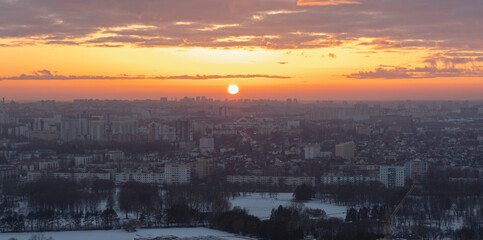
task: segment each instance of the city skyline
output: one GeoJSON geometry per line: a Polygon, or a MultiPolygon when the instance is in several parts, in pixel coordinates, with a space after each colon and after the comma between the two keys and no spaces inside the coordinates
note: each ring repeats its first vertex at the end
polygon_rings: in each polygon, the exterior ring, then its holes
{"type": "Polygon", "coordinates": [[[0,239],[19,240],[216,240],[220,239],[309,240],[416,240],[429,239],[482,240],[483,233],[483,0],[95,0],[0,0],[0,239]]]}
{"type": "Polygon", "coordinates": [[[483,6],[473,1],[397,1],[271,0],[229,1],[225,0],[193,1],[123,1],[39,1],[1,0],[0,5],[0,88],[4,97],[17,101],[95,99],[158,99],[163,96],[178,97],[203,95],[217,99],[278,99],[295,98],[302,100],[480,100],[483,89],[483,47],[481,27],[483,6]],[[227,87],[236,84],[241,91],[236,95],[227,94],[227,87]]]}

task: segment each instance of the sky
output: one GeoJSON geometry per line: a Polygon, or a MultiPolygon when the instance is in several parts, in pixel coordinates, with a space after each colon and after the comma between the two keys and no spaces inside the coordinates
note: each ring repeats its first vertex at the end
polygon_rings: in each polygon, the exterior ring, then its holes
{"type": "Polygon", "coordinates": [[[273,99],[297,98],[303,100],[483,100],[483,2],[479,0],[353,0],[81,0],[0,0],[0,96],[18,101],[91,99],[157,99],[164,97],[205,96],[218,99],[254,98],[273,99]],[[231,83],[239,86],[240,93],[231,97],[226,90],[231,83]]]}

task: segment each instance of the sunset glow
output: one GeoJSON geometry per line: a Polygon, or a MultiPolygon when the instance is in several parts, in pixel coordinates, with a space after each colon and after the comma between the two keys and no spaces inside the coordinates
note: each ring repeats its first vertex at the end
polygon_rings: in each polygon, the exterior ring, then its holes
{"type": "Polygon", "coordinates": [[[483,47],[481,27],[483,5],[472,1],[457,3],[453,1],[405,1],[265,0],[233,1],[219,0],[199,1],[190,0],[170,1],[116,1],[108,5],[106,1],[85,1],[81,4],[69,1],[20,1],[0,0],[0,88],[4,97],[21,101],[47,99],[68,100],[83,98],[109,99],[113,98],[136,99],[201,95],[223,99],[223,88],[233,80],[244,84],[244,97],[283,99],[289,97],[311,100],[318,99],[480,99],[483,91],[483,47]]]}

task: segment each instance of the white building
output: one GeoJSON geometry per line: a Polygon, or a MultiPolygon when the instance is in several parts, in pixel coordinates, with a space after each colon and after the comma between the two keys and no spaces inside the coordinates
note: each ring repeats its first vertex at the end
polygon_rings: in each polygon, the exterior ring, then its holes
{"type": "Polygon", "coordinates": [[[45,170],[49,169],[54,170],[59,168],[59,162],[56,160],[53,160],[49,161],[42,161],[38,162],[38,170],[45,170]]]}
{"type": "Polygon", "coordinates": [[[149,184],[162,184],[165,182],[164,173],[116,173],[115,178],[115,183],[119,185],[129,181],[133,181],[138,182],[149,184]]]}
{"type": "Polygon", "coordinates": [[[320,144],[309,144],[304,147],[304,157],[307,161],[308,160],[314,159],[320,157],[320,144]]]}
{"type": "Polygon", "coordinates": [[[115,183],[118,185],[125,183],[131,180],[132,180],[131,173],[116,173],[115,176],[115,183]]]}
{"type": "Polygon", "coordinates": [[[390,188],[395,187],[403,187],[405,183],[405,167],[403,166],[380,166],[380,179],[379,177],[380,182],[384,184],[385,186],[390,188]]]}
{"type": "Polygon", "coordinates": [[[164,173],[137,173],[132,176],[134,181],[149,184],[163,184],[165,181],[164,173]]]}
{"type": "Polygon", "coordinates": [[[379,180],[375,177],[363,176],[330,176],[326,175],[328,176],[321,176],[321,184],[329,184],[327,185],[336,184],[359,184],[379,180]]]}
{"type": "Polygon", "coordinates": [[[112,150],[114,151],[109,151],[106,153],[106,157],[108,160],[115,161],[121,161],[125,160],[125,155],[123,151],[117,150],[112,150]]]}
{"type": "Polygon", "coordinates": [[[200,151],[202,154],[206,154],[213,153],[214,151],[215,146],[214,142],[214,138],[210,137],[201,137],[200,139],[200,143],[199,145],[200,151]]]}
{"type": "Polygon", "coordinates": [[[74,162],[76,167],[81,166],[85,166],[90,163],[94,160],[94,157],[92,156],[78,156],[74,157],[74,162]]]}
{"type": "Polygon", "coordinates": [[[266,185],[279,185],[298,186],[304,184],[315,186],[315,177],[300,177],[286,176],[288,177],[280,176],[266,176],[244,175],[237,175],[233,176],[227,176],[227,182],[231,183],[248,184],[250,183],[266,185]]]}
{"type": "Polygon", "coordinates": [[[92,181],[97,179],[104,180],[111,180],[111,174],[109,173],[94,173],[88,172],[84,173],[80,172],[73,173],[67,172],[59,172],[47,173],[35,172],[29,171],[27,174],[27,181],[36,181],[40,179],[44,176],[45,177],[61,178],[66,179],[72,180],[78,182],[82,181],[83,180],[92,181]]]}
{"type": "Polygon", "coordinates": [[[165,166],[164,170],[165,180],[166,184],[185,184],[190,183],[191,179],[191,168],[189,165],[185,164],[167,163],[165,166]]]}

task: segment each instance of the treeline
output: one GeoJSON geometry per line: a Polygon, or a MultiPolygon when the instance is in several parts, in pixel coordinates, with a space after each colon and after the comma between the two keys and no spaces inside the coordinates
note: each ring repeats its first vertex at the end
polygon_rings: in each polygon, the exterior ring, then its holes
{"type": "MultiPolygon", "coordinates": [[[[337,219],[330,218],[321,210],[307,210],[296,204],[286,207],[280,206],[272,211],[270,218],[266,220],[261,220],[254,216],[248,214],[246,210],[236,208],[232,210],[227,198],[233,197],[232,193],[225,191],[220,191],[219,186],[204,184],[176,186],[169,186],[161,190],[155,186],[134,182],[126,182],[117,193],[112,182],[99,180],[91,183],[82,182],[78,183],[61,179],[42,179],[41,181],[24,185],[18,191],[18,202],[27,202],[29,211],[25,216],[12,211],[4,212],[0,220],[0,231],[54,231],[69,230],[114,229],[124,228],[130,232],[140,227],[179,227],[204,226],[263,239],[299,239],[309,235],[326,239],[371,239],[380,235],[375,228],[360,229],[353,234],[351,229],[352,223],[346,223],[337,219]]],[[[303,193],[310,189],[300,188],[303,197],[313,192],[303,193]]]]}
{"type": "MultiPolygon", "coordinates": [[[[197,226],[209,226],[209,216],[229,210],[228,196],[208,185],[169,186],[161,191],[157,186],[135,182],[128,182],[121,186],[117,194],[113,181],[97,180],[91,183],[83,182],[79,183],[64,179],[54,179],[49,178],[22,185],[11,198],[16,198],[17,202],[27,203],[28,214],[24,215],[11,210],[20,206],[4,207],[0,209],[0,231],[4,232],[13,231],[48,231],[71,230],[104,229],[120,228],[131,220],[135,220],[135,227],[197,226]]],[[[126,228],[133,227],[126,224],[126,228]]]]}
{"type": "MultiPolygon", "coordinates": [[[[479,239],[483,236],[483,230],[479,225],[481,220],[479,216],[483,213],[483,209],[478,213],[471,217],[465,217],[462,222],[462,226],[458,228],[454,228],[454,223],[458,220],[450,217],[445,220],[439,217],[436,219],[427,207],[419,209],[414,208],[412,213],[408,214],[406,206],[399,215],[392,219],[392,226],[395,233],[402,232],[410,232],[425,239],[460,239],[464,240],[479,239]],[[441,224],[443,221],[445,224],[441,224]]],[[[374,205],[372,208],[362,207],[358,209],[354,208],[349,208],[346,214],[345,221],[358,225],[371,225],[376,228],[376,232],[382,232],[383,223],[385,222],[385,207],[381,205],[374,205]]],[[[413,204],[409,204],[410,208],[414,206],[413,204]]]]}
{"type": "Polygon", "coordinates": [[[9,191],[8,198],[9,207],[0,212],[0,230],[4,232],[7,231],[36,231],[59,230],[88,229],[102,229],[111,228],[116,225],[117,213],[113,210],[115,185],[112,181],[102,180],[96,180],[90,183],[86,182],[79,182],[63,179],[45,178],[36,182],[32,182],[17,186],[17,189],[9,191]],[[25,216],[11,210],[15,208],[13,200],[21,204],[25,203],[28,205],[19,207],[29,210],[25,216]],[[99,209],[99,205],[104,202],[106,206],[104,209],[99,209]]]}
{"type": "Polygon", "coordinates": [[[75,212],[91,210],[92,211],[97,210],[99,204],[106,196],[90,190],[94,188],[94,182],[91,187],[86,183],[78,183],[72,180],[48,178],[45,178],[38,181],[28,183],[20,187],[20,196],[27,201],[30,210],[43,210],[58,211],[62,213],[67,212],[75,212]]]}
{"type": "Polygon", "coordinates": [[[302,239],[306,236],[312,236],[317,239],[340,240],[358,239],[363,240],[370,240],[382,237],[382,231],[378,231],[377,226],[369,224],[357,225],[352,223],[348,223],[336,218],[327,218],[325,212],[318,217],[314,217],[311,212],[295,204],[287,207],[280,206],[272,211],[270,218],[267,220],[262,220],[250,215],[243,209],[237,208],[214,216],[212,222],[214,227],[224,231],[251,236],[260,239],[287,240],[298,239],[302,239]]]}
{"type": "MultiPolygon", "coordinates": [[[[313,188],[304,185],[295,189],[294,197],[302,201],[315,197],[352,207],[347,210],[346,221],[330,218],[323,214],[318,214],[292,206],[274,209],[269,220],[262,220],[250,215],[243,209],[231,209],[228,199],[254,192],[269,190],[265,194],[274,197],[281,190],[282,186],[271,186],[263,188],[256,184],[239,185],[213,181],[209,184],[197,182],[190,185],[174,186],[165,186],[161,189],[156,186],[129,181],[117,190],[112,181],[76,182],[60,179],[43,179],[39,181],[17,186],[4,188],[3,198],[0,202],[0,231],[44,231],[124,228],[130,230],[140,227],[209,226],[223,230],[268,239],[297,239],[301,236],[311,235],[324,239],[372,239],[382,234],[385,211],[384,206],[388,206],[390,214],[406,193],[409,187],[388,189],[378,183],[370,183],[358,185],[326,185],[313,188]],[[27,203],[25,216],[11,210],[19,208],[17,203],[27,203]]],[[[450,179],[458,174],[436,170],[430,172],[428,181],[419,183],[416,189],[407,200],[393,220],[393,227],[399,231],[410,231],[426,238],[479,239],[483,236],[481,225],[483,210],[481,198],[483,187],[479,181],[454,181],[450,179]],[[460,226],[454,228],[454,222],[459,222],[460,226]]]]}
{"type": "Polygon", "coordinates": [[[38,141],[32,140],[29,144],[20,146],[18,151],[31,151],[39,149],[49,149],[54,151],[59,154],[84,154],[88,151],[97,150],[120,150],[128,154],[138,154],[154,152],[169,152],[175,150],[175,146],[168,142],[160,141],[138,142],[84,142],[78,141],[68,142],[60,144],[55,141],[38,141]]]}
{"type": "Polygon", "coordinates": [[[321,185],[317,186],[315,190],[319,197],[320,198],[334,202],[338,204],[351,206],[373,204],[390,203],[395,204],[404,196],[407,191],[407,188],[401,188],[389,189],[379,182],[367,182],[369,183],[353,184],[341,184],[321,185]]]}

